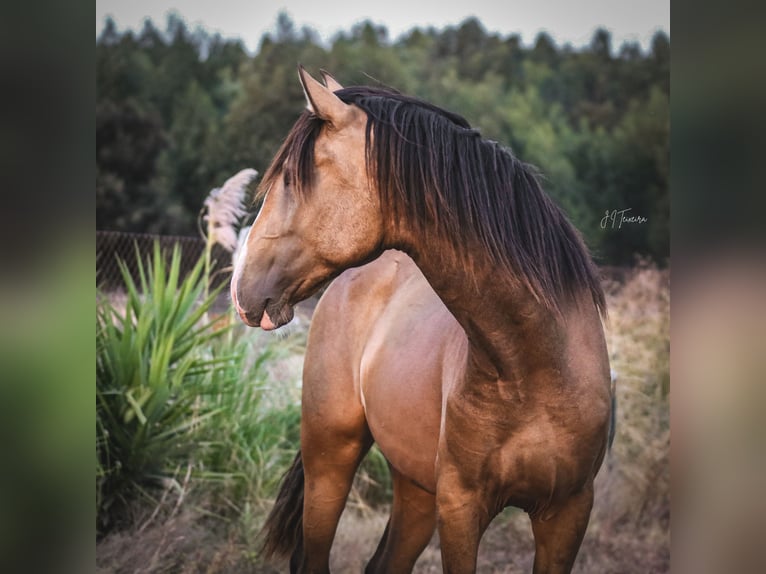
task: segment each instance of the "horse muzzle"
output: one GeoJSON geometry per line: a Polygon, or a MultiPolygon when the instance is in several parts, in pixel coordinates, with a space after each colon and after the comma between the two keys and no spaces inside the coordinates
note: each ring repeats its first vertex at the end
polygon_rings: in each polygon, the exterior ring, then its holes
{"type": "Polygon", "coordinates": [[[241,320],[247,325],[251,327],[260,327],[264,330],[269,331],[277,329],[290,322],[294,316],[294,311],[293,307],[288,305],[265,307],[262,310],[255,312],[246,311],[235,304],[235,308],[241,320]]]}
{"type": "Polygon", "coordinates": [[[269,331],[277,329],[291,321],[294,316],[294,308],[288,304],[278,305],[269,305],[267,304],[262,313],[258,321],[258,325],[264,330],[269,331]]]}
{"type": "Polygon", "coordinates": [[[294,310],[292,306],[288,304],[268,299],[258,304],[240,304],[241,299],[238,293],[238,284],[233,280],[230,288],[232,303],[240,318],[245,324],[251,327],[259,327],[268,331],[276,329],[290,322],[294,316],[294,310]]]}

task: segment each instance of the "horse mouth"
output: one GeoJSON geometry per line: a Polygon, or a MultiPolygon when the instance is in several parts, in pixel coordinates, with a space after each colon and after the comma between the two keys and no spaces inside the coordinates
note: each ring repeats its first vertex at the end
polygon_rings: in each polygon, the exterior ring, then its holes
{"type": "Polygon", "coordinates": [[[294,308],[290,305],[276,303],[278,304],[267,304],[262,311],[254,313],[248,312],[238,308],[238,312],[241,319],[245,324],[251,327],[260,327],[266,331],[271,331],[279,328],[290,322],[294,316],[294,308]]]}

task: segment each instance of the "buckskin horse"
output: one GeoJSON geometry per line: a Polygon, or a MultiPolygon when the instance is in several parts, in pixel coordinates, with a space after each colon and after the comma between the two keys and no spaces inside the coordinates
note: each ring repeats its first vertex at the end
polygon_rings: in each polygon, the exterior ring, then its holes
{"type": "Polygon", "coordinates": [[[535,171],[500,144],[483,138],[461,116],[385,87],[343,87],[323,70],[323,84],[298,67],[308,105],[286,138],[260,184],[262,205],[236,264],[231,283],[232,302],[245,324],[274,330],[292,320],[294,306],[337,277],[323,295],[312,319],[304,368],[300,451],[289,469],[264,528],[266,555],[290,555],[291,572],[328,572],[331,546],[358,464],[375,441],[389,462],[394,487],[390,519],[366,572],[408,573],[438,526],[444,572],[475,572],[479,541],[490,522],[505,506],[517,506],[529,513],[535,542],[534,573],[570,572],[582,541],[593,504],[594,478],[606,453],[611,408],[610,375],[602,321],[606,305],[595,266],[579,234],[542,189],[535,171]]]}

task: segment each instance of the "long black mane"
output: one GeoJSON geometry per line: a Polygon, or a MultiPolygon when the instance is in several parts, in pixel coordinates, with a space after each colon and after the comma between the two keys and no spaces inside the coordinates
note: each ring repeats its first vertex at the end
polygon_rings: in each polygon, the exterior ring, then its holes
{"type": "MultiPolygon", "coordinates": [[[[463,117],[418,99],[384,88],[357,86],[335,92],[344,102],[358,106],[367,113],[366,144],[367,168],[379,187],[382,207],[397,223],[405,220],[427,234],[435,234],[449,241],[464,260],[471,261],[466,246],[478,242],[499,268],[510,271],[523,282],[540,302],[553,310],[559,310],[562,297],[576,295],[584,289],[589,290],[596,306],[601,312],[605,312],[605,300],[596,269],[581,237],[560,209],[542,189],[535,168],[517,159],[507,147],[481,137],[463,117]]],[[[281,173],[289,177],[298,193],[309,193],[313,179],[313,147],[324,121],[305,110],[286,139],[261,184],[266,190],[281,173]]]]}

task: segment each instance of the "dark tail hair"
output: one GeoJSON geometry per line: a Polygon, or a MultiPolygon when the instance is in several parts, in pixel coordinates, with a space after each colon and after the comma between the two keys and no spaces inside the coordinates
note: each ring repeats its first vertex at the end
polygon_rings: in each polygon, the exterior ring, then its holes
{"type": "Polygon", "coordinates": [[[611,408],[610,423],[608,441],[608,450],[611,451],[616,432],[617,418],[617,404],[616,385],[618,377],[617,373],[613,369],[611,372],[611,408]]]}
{"type": "Polygon", "coordinates": [[[263,537],[262,554],[267,559],[275,557],[287,557],[303,546],[303,534],[302,530],[304,491],[304,470],[300,451],[298,451],[293,463],[282,479],[282,483],[274,505],[261,531],[263,537]]]}

